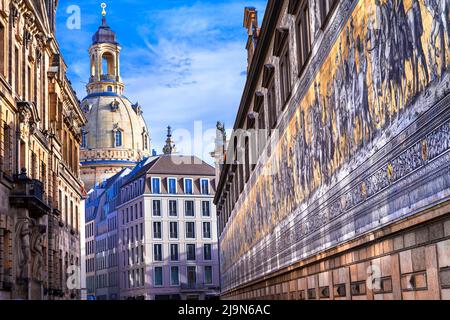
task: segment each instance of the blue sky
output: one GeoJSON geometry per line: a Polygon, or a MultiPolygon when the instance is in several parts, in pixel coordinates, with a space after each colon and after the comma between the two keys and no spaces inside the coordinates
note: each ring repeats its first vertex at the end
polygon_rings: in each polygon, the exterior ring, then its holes
{"type": "MultiPolygon", "coordinates": [[[[142,105],[146,121],[152,135],[152,147],[160,153],[166,137],[166,128],[169,124],[174,128],[179,151],[185,154],[195,154],[210,162],[207,155],[212,149],[211,141],[217,120],[224,121],[229,128],[233,125],[245,82],[246,63],[246,30],[242,27],[244,6],[255,6],[258,10],[261,24],[267,0],[250,0],[246,1],[230,0],[199,1],[173,0],[121,0],[107,1],[107,23],[117,34],[122,47],[121,64],[121,73],[126,86],[125,95],[133,102],[137,101],[142,105]],[[198,135],[196,139],[196,147],[192,148],[186,138],[180,139],[179,134],[189,131],[194,139],[194,125],[195,121],[202,121],[203,133],[207,131],[206,136],[198,135]],[[199,140],[204,140],[202,145],[199,140]]],[[[81,1],[60,1],[58,9],[57,36],[65,60],[69,67],[68,75],[80,100],[86,95],[85,86],[89,76],[89,64],[88,49],[91,43],[91,39],[101,22],[101,1],[83,0],[81,1]],[[66,11],[70,5],[78,5],[81,11],[81,29],[70,30],[67,26],[67,20],[72,15],[66,11]]]]}

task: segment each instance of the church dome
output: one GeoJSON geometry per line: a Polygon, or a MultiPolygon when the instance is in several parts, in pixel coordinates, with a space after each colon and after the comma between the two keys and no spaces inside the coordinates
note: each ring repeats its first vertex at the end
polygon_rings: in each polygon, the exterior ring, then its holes
{"type": "Polygon", "coordinates": [[[124,96],[125,85],[122,81],[120,71],[120,47],[116,40],[116,35],[107,25],[104,11],[101,25],[93,37],[93,43],[89,50],[91,65],[91,75],[87,87],[87,96],[83,99],[81,106],[88,121],[82,132],[81,163],[81,175],[87,189],[92,188],[95,184],[100,183],[126,168],[132,168],[144,158],[151,155],[150,134],[142,114],[142,109],[138,103],[134,104],[124,96]]]}
{"type": "MultiPolygon", "coordinates": [[[[87,96],[82,102],[82,107],[86,115],[88,122],[84,130],[85,138],[83,142],[83,149],[96,151],[92,158],[98,158],[98,150],[108,151],[102,159],[128,160],[135,162],[140,160],[143,154],[147,156],[150,152],[149,147],[149,133],[139,104],[132,104],[126,97],[114,94],[100,93],[87,96]]],[[[89,161],[88,156],[85,160],[89,161]]]]}

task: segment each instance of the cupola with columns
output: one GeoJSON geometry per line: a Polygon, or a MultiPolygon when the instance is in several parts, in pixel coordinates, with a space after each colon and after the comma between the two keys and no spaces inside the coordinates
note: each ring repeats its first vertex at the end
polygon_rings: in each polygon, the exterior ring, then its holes
{"type": "Polygon", "coordinates": [[[81,168],[81,176],[88,189],[121,171],[125,168],[132,168],[140,161],[151,154],[150,134],[144,119],[141,105],[130,101],[124,94],[125,86],[121,79],[120,68],[120,53],[121,49],[115,33],[108,25],[106,21],[106,4],[102,4],[102,22],[92,39],[92,44],[89,50],[91,65],[91,73],[87,87],[87,95],[80,104],[89,122],[82,131],[81,168]]]}

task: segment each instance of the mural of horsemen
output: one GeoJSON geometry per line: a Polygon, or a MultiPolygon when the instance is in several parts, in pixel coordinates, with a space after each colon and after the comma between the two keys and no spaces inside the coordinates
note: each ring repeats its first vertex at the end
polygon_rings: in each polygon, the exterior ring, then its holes
{"type": "MultiPolygon", "coordinates": [[[[335,182],[340,169],[364,150],[370,151],[386,130],[402,121],[408,121],[406,114],[420,95],[433,98],[433,90],[445,81],[448,85],[450,74],[450,0],[355,0],[357,4],[296,111],[265,167],[276,174],[259,176],[255,184],[244,202],[236,209],[236,218],[226,228],[222,236],[221,254],[224,272],[231,267],[249,250],[289,215],[305,205],[313,194],[326,188],[335,182]]],[[[370,193],[370,185],[366,191],[370,193]]]]}

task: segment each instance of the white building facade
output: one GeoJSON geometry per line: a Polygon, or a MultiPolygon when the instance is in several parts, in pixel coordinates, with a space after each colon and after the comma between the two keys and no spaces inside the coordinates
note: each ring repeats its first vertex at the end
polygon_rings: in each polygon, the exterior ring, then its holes
{"type": "Polygon", "coordinates": [[[218,241],[216,211],[213,202],[215,190],[215,171],[212,167],[195,157],[183,157],[172,155],[166,155],[154,158],[149,158],[142,168],[130,174],[121,189],[122,204],[118,207],[119,241],[120,299],[163,300],[202,300],[216,297],[220,290],[219,283],[218,241]]]}

